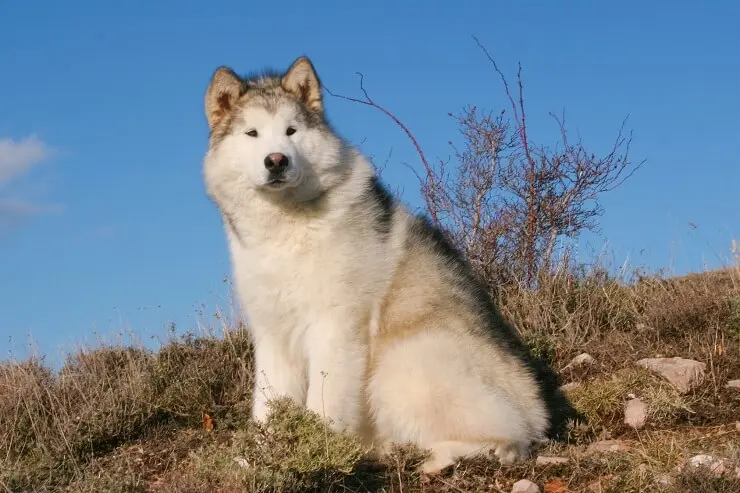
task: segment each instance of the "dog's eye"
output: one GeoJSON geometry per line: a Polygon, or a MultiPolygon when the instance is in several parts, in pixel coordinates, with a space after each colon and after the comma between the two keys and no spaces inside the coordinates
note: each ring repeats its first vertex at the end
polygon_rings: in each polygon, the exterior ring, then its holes
{"type": "Polygon", "coordinates": [[[296,131],[297,130],[293,127],[288,127],[286,131],[286,135],[289,136],[293,135],[296,131]]]}
{"type": "Polygon", "coordinates": [[[258,132],[257,131],[253,129],[245,133],[249,136],[252,137],[256,137],[258,136],[258,132]]]}

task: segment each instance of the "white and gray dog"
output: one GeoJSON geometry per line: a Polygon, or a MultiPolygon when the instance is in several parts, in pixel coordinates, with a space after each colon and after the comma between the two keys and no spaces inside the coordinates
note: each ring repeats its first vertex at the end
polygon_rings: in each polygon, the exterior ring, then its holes
{"type": "Polygon", "coordinates": [[[204,159],[204,178],[208,193],[223,217],[240,305],[247,315],[254,342],[256,368],[253,415],[256,420],[265,419],[268,398],[286,396],[326,417],[334,428],[358,433],[382,452],[389,443],[413,443],[434,453],[421,470],[432,475],[470,454],[493,450],[504,464],[527,454],[531,445],[547,438],[554,416],[548,401],[558,397],[537,370],[524,345],[500,317],[489,296],[458,251],[424,217],[413,215],[393,198],[380,183],[370,162],[332,130],[325,117],[321,85],[310,59],[301,56],[285,73],[266,73],[244,79],[225,66],[215,70],[206,93],[205,110],[210,129],[209,148],[204,159]]]}

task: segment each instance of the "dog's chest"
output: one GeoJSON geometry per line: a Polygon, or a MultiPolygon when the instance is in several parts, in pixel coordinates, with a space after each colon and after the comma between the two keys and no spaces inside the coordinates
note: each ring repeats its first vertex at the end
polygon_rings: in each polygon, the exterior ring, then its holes
{"type": "Polygon", "coordinates": [[[252,236],[246,244],[235,241],[231,242],[234,275],[243,307],[252,319],[270,318],[272,323],[289,326],[299,324],[322,307],[339,302],[341,297],[346,296],[348,279],[344,239],[341,234],[331,234],[321,229],[304,227],[282,228],[277,226],[271,231],[266,230],[259,236],[252,236]]]}

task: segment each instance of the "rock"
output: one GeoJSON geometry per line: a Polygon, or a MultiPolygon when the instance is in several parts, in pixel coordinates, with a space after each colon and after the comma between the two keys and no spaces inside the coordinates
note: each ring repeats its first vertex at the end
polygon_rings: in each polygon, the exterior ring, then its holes
{"type": "Polygon", "coordinates": [[[735,426],[736,430],[739,431],[740,431],[740,421],[736,421],[735,426]]]}
{"type": "Polygon", "coordinates": [[[590,354],[586,353],[581,353],[572,359],[564,369],[578,367],[589,366],[593,365],[596,361],[590,354]]]}
{"type": "Polygon", "coordinates": [[[674,481],[672,476],[668,473],[664,473],[657,478],[657,481],[660,486],[664,488],[668,488],[672,486],[674,481]]]}
{"type": "Polygon", "coordinates": [[[539,487],[534,483],[526,479],[521,479],[512,485],[511,493],[540,493],[539,487]]]}
{"type": "Polygon", "coordinates": [[[245,458],[241,457],[234,457],[234,462],[236,462],[240,467],[245,468],[249,468],[249,463],[245,458]]]}
{"type": "Polygon", "coordinates": [[[647,358],[636,361],[636,365],[646,368],[659,374],[674,386],[680,393],[684,394],[703,383],[706,370],[706,364],[693,360],[677,357],[672,358],[647,358]]]}
{"type": "Polygon", "coordinates": [[[740,379],[737,379],[728,381],[725,386],[726,388],[739,389],[740,389],[740,379]]]}
{"type": "Polygon", "coordinates": [[[724,474],[726,470],[725,464],[723,460],[707,454],[700,454],[689,458],[688,465],[694,468],[704,467],[708,468],[710,472],[716,476],[720,476],[724,474]]]}
{"type": "Polygon", "coordinates": [[[561,386],[560,388],[563,392],[567,392],[573,389],[581,387],[582,384],[579,382],[570,382],[561,386]]]}
{"type": "Polygon", "coordinates": [[[537,465],[548,465],[555,464],[553,465],[561,464],[569,463],[569,459],[564,457],[550,456],[541,456],[541,455],[537,457],[536,462],[537,465]]]}
{"type": "Polygon", "coordinates": [[[610,452],[625,452],[630,450],[629,446],[620,440],[605,440],[592,443],[587,447],[586,452],[588,454],[594,454],[610,452]]]}
{"type": "Polygon", "coordinates": [[[624,415],[624,423],[635,429],[641,429],[645,425],[647,418],[647,412],[648,408],[647,404],[642,401],[638,398],[632,398],[626,403],[624,415]]]}

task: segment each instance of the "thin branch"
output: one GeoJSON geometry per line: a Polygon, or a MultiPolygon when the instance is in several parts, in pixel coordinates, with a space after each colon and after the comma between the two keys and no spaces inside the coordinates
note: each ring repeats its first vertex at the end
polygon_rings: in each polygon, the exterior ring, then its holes
{"type": "Polygon", "coordinates": [[[501,80],[513,116],[502,111],[498,116],[478,112],[476,106],[468,107],[458,115],[448,114],[455,118],[464,144],[458,147],[451,142],[456,162],[429,162],[414,135],[398,117],[373,99],[364,86],[364,76],[359,72],[361,97],[353,97],[327,92],[334,97],[376,108],[396,123],[412,142],[424,166],[425,174],[404,162],[418,180],[428,213],[435,224],[445,223],[445,233],[466,255],[476,270],[490,286],[522,282],[528,288],[536,287],[540,273],[553,269],[556,255],[561,263],[570,261],[556,253],[561,237],[577,235],[584,230],[596,231],[603,209],[599,201],[601,194],[619,187],[639,169],[645,161],[634,167],[628,158],[633,133],[625,134],[626,117],[610,149],[600,156],[586,150],[578,134],[571,141],[565,123],[565,112],[560,119],[552,114],[561,133],[554,149],[529,143],[521,63],[517,65],[517,93],[515,97],[505,76],[486,48],[472,36],[501,80]]]}
{"type": "MultiPolygon", "coordinates": [[[[411,141],[415,148],[426,170],[427,174],[433,173],[433,170],[428,161],[422,149],[414,135],[408,128],[397,116],[387,109],[374,101],[369,95],[364,86],[364,75],[359,72],[355,72],[360,78],[360,88],[364,95],[364,99],[362,99],[334,93],[326,87],[327,93],[331,96],[349,101],[366,105],[378,109],[395,122],[406,134],[411,141]]],[[[440,224],[436,213],[433,209],[430,213],[435,224],[439,226],[440,224]]],[[[436,197],[436,190],[432,189],[431,192],[433,197],[436,197]]]]}
{"type": "MultiPolygon", "coordinates": [[[[535,212],[535,171],[536,165],[532,157],[527,134],[526,114],[525,112],[523,92],[523,84],[521,74],[522,70],[521,63],[518,64],[517,80],[519,101],[518,104],[521,116],[517,110],[517,104],[514,100],[505,76],[493,58],[476,36],[472,36],[478,46],[483,52],[491,64],[503,83],[506,95],[512,107],[514,114],[514,118],[517,125],[520,139],[522,146],[529,168],[529,174],[527,178],[528,187],[527,207],[528,205],[527,235],[528,239],[525,246],[526,255],[532,265],[535,254],[534,249],[534,241],[536,225],[535,212]]],[[[527,281],[531,282],[533,274],[532,269],[528,269],[527,276],[527,281]]]]}

